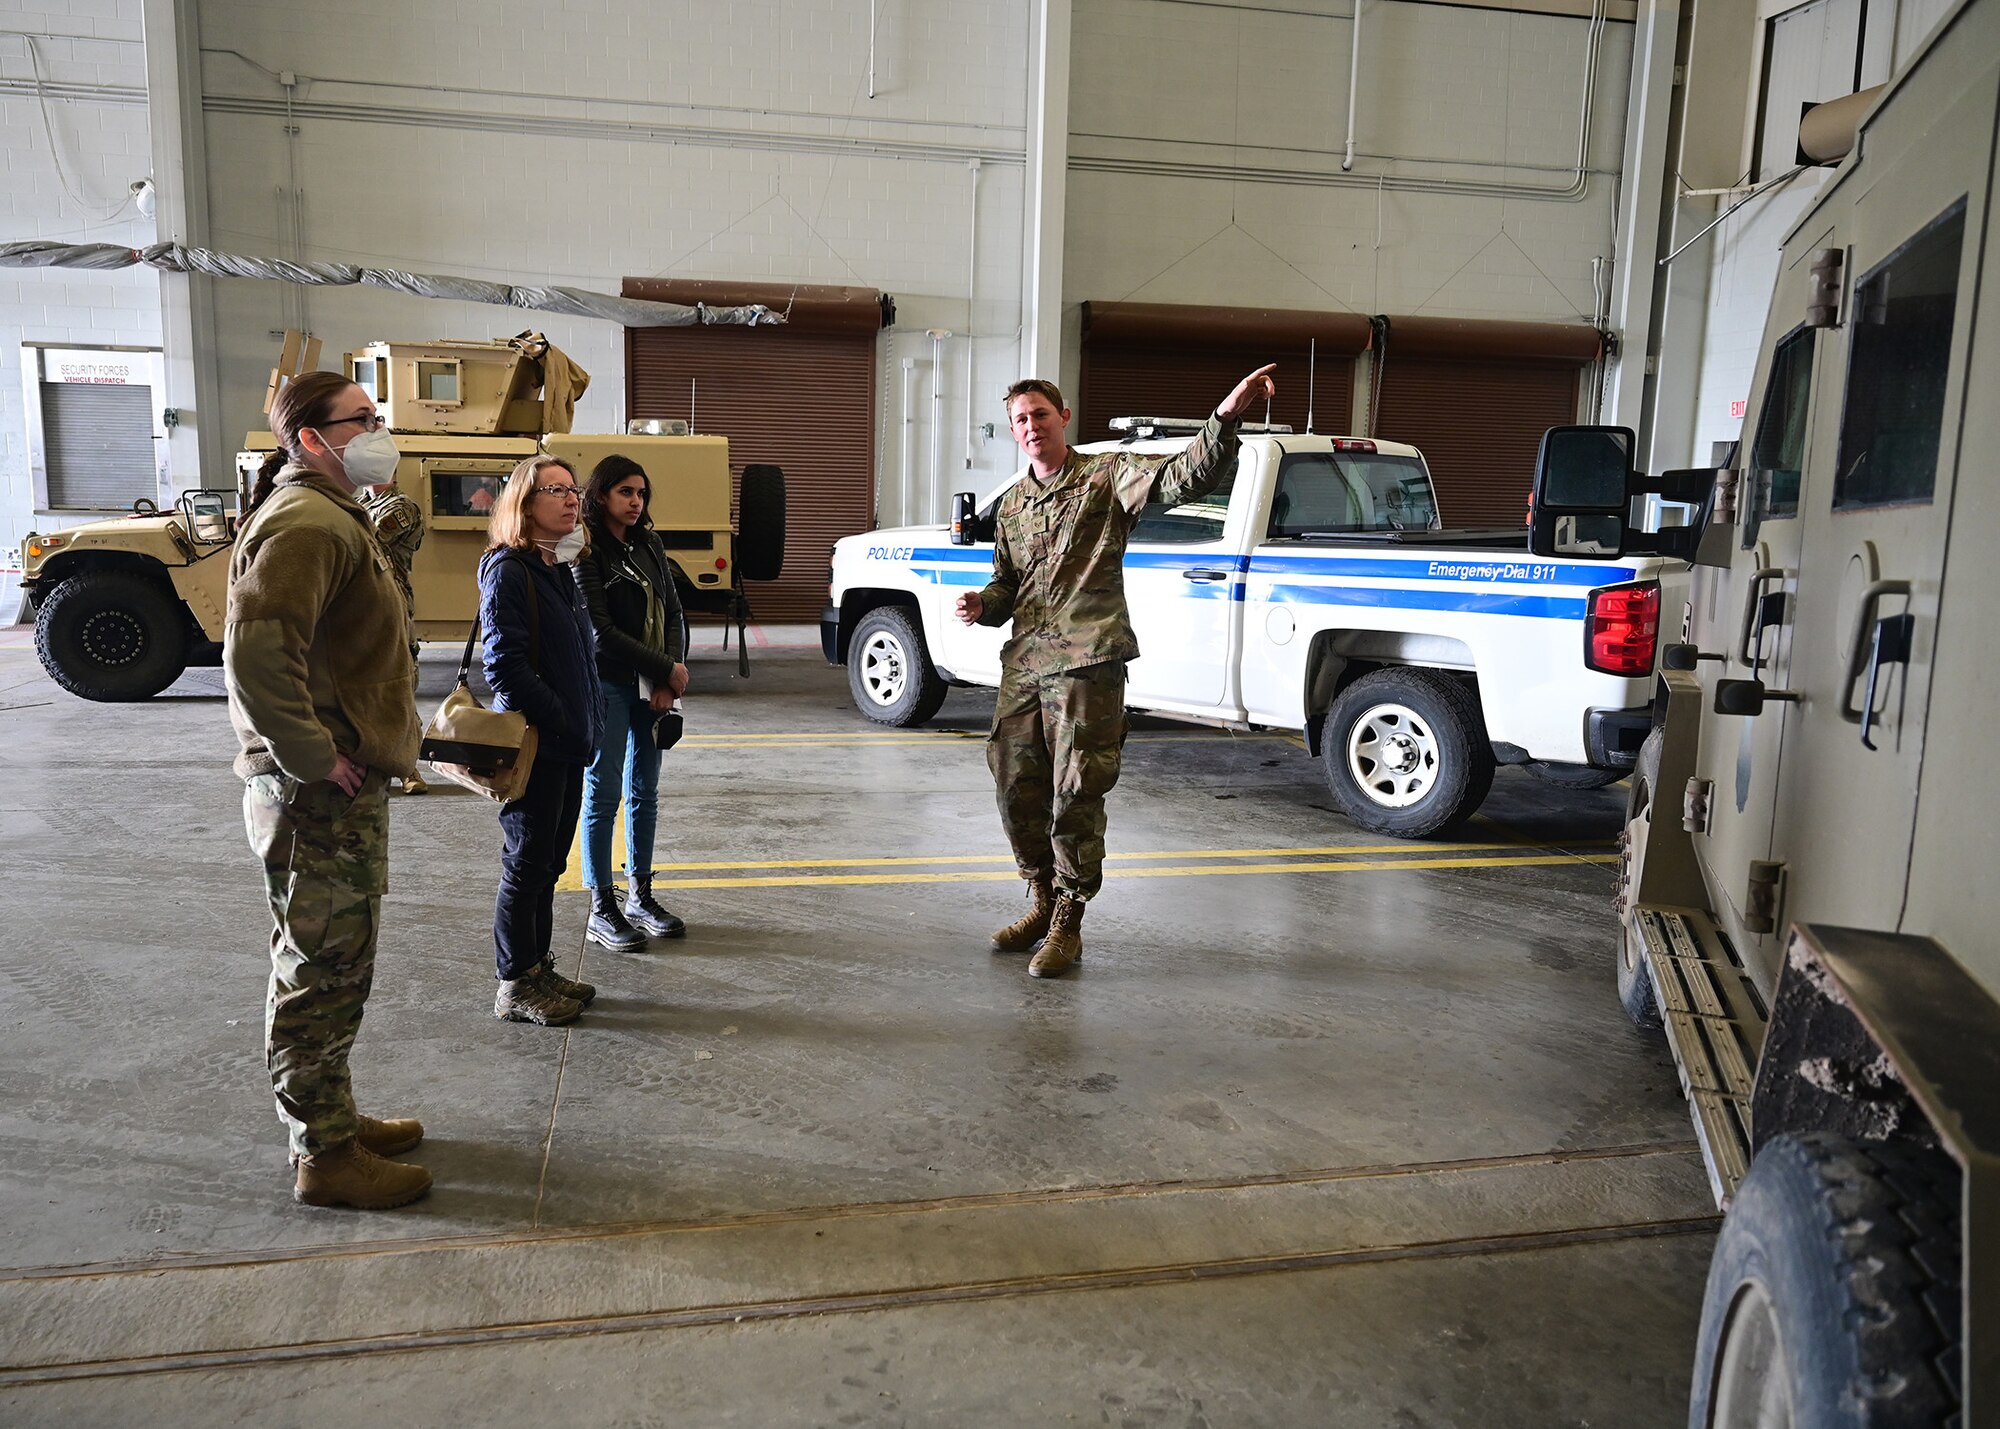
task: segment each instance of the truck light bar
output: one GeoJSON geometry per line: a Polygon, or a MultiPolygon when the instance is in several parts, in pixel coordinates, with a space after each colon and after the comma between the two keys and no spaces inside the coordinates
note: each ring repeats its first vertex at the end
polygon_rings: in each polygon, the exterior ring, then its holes
{"type": "MultiPolygon", "coordinates": [[[[1149,439],[1159,437],[1190,436],[1200,431],[1206,423],[1206,418],[1176,418],[1149,416],[1128,416],[1111,419],[1107,426],[1128,440],[1149,439]]],[[[1239,434],[1292,434],[1294,429],[1288,424],[1238,422],[1239,434]]]]}

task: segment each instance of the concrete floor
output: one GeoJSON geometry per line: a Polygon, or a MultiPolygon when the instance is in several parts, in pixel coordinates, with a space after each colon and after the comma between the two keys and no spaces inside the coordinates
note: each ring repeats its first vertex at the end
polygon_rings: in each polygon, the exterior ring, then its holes
{"type": "MultiPolygon", "coordinates": [[[[693,935],[625,958],[581,946],[582,893],[559,898],[563,966],[599,984],[599,1002],[570,1030],[527,1029],[491,1019],[490,915],[499,844],[491,805],[455,791],[393,803],[393,878],[377,981],[354,1065],[366,1109],[425,1118],[432,1197],[398,1213],[324,1212],[294,1206],[260,1052],[267,916],[243,833],[218,671],[198,671],[146,706],[84,704],[45,679],[24,629],[0,631],[0,1224],[0,1421],[10,1425],[431,1423],[546,1424],[1676,1425],[1715,1220],[1668,1054],[1625,1024],[1611,991],[1610,863],[1623,791],[1574,794],[1503,770],[1483,818],[1452,844],[1390,844],[1331,814],[1315,765],[1293,742],[1141,721],[1112,801],[1111,869],[1074,976],[1038,984],[984,940],[1020,906],[979,744],[991,695],[958,691],[928,730],[889,732],[860,719],[806,630],[775,631],[745,682],[704,634],[683,746],[668,757],[658,879],[693,935]]],[[[448,687],[453,652],[427,652],[425,704],[448,687]]]]}

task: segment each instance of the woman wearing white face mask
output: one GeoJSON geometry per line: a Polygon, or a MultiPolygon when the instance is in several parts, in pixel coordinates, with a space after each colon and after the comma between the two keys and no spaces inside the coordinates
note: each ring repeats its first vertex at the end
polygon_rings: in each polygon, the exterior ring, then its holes
{"type": "Polygon", "coordinates": [[[287,1126],[296,1170],[294,1198],[311,1205],[388,1208],[422,1197],[432,1182],[426,1169],[386,1159],[418,1144],[424,1131],[415,1119],[377,1120],[357,1112],[347,1066],[373,976],[381,896],[388,884],[387,779],[412,774],[419,740],[405,599],[354,492],[392,477],[397,453],[367,392],[336,374],[315,371],[292,379],[278,396],[270,417],[281,448],[261,469],[251,508],[232,550],[223,660],[231,714],[241,750],[234,767],[245,782],[245,831],[260,861],[273,919],[266,1053],[280,1120],[287,1126]]]}
{"type": "Polygon", "coordinates": [[[499,984],[493,1013],[502,1020],[557,1025],[573,1021],[595,994],[594,987],[557,975],[551,957],[554,888],[565,867],[581,808],[585,767],[595,755],[603,720],[594,635],[587,610],[566,561],[581,549],[580,494],[573,470],[555,457],[532,457],[516,466],[496,502],[490,524],[492,544],[480,565],[480,622],[485,635],[484,671],[498,708],[519,711],[537,731],[538,745],[525,793],[500,811],[504,845],[493,935],[499,984]]]}

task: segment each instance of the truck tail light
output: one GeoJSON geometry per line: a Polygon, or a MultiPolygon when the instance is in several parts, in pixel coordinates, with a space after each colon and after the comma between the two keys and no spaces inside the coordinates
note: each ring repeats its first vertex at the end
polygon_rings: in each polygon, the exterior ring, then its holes
{"type": "Polygon", "coordinates": [[[1656,582],[1600,589],[1590,594],[1585,625],[1585,664],[1591,670],[1620,676],[1646,676],[1654,670],[1659,632],[1660,589],[1656,582]]]}
{"type": "Polygon", "coordinates": [[[1374,441],[1366,439],[1344,438],[1335,438],[1332,443],[1332,448],[1335,452],[1365,454],[1377,453],[1377,447],[1374,441]]]}
{"type": "Polygon", "coordinates": [[[714,566],[719,571],[727,569],[729,563],[726,557],[718,556],[714,558],[714,566]]]}

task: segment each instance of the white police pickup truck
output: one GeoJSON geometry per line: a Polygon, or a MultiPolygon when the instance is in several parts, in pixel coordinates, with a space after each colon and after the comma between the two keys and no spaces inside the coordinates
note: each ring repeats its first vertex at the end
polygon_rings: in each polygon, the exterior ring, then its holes
{"type": "MultiPolygon", "coordinates": [[[[1124,564],[1127,599],[1142,655],[1130,664],[1126,699],[1133,709],[1226,728],[1302,730],[1341,809],[1366,830],[1408,838],[1444,832],[1470,816],[1486,797],[1497,763],[1519,763],[1555,782],[1591,788],[1616,781],[1632,765],[1647,734],[1661,611],[1678,621],[1689,579],[1684,561],[1609,546],[1599,557],[1542,558],[1527,552],[1527,530],[1444,531],[1423,456],[1410,445],[1245,425],[1237,474],[1198,503],[1148,507],[1132,532],[1124,564]]],[[[963,626],[952,614],[956,596],[990,579],[992,516],[1004,486],[977,505],[962,495],[955,524],[878,530],[836,544],[821,639],[829,663],[846,664],[856,708],[881,723],[911,725],[935,716],[950,685],[998,685],[1006,627],[963,626]]],[[[1197,425],[1121,418],[1132,450],[1167,455],[1182,448],[1197,425]]]]}

